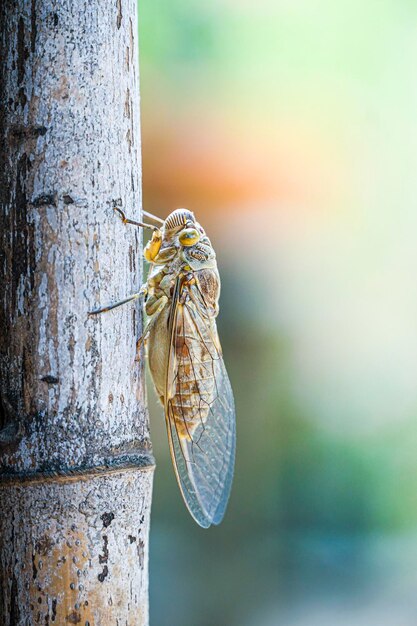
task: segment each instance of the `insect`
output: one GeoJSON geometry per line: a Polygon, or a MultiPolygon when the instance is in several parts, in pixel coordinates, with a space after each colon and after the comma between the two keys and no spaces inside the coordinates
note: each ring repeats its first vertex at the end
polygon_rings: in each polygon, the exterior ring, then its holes
{"type": "Polygon", "coordinates": [[[155,388],[164,409],[170,451],[176,477],[186,506],[197,523],[206,528],[213,524],[219,524],[223,518],[230,493],[234,467],[236,433],[234,399],[224,362],[216,325],[216,318],[219,308],[220,280],[214,250],[208,237],[192,212],[186,209],[176,209],[163,221],[146,212],[145,215],[159,223],[158,227],[128,219],[120,209],[116,208],[124,223],[152,229],[152,236],[144,251],[145,260],[150,264],[147,280],[138,292],[115,304],[92,311],[91,315],[104,312],[138,298],[142,298],[148,321],[138,345],[145,344],[149,367],[155,388]]]}

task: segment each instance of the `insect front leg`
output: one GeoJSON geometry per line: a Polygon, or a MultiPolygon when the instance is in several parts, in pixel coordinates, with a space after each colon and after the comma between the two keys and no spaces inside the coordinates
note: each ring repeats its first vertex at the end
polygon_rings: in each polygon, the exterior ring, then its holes
{"type": "Polygon", "coordinates": [[[123,223],[124,224],[129,224],[137,226],[148,229],[155,230],[155,227],[149,224],[132,220],[126,217],[124,213],[120,208],[116,207],[114,207],[114,211],[118,212],[120,216],[123,223]]]}
{"type": "Polygon", "coordinates": [[[147,217],[148,217],[161,225],[165,224],[164,223],[164,220],[158,217],[147,211],[143,210],[142,213],[147,217]]]}
{"type": "Polygon", "coordinates": [[[161,247],[162,241],[162,232],[158,229],[154,229],[151,240],[146,244],[144,251],[144,256],[145,260],[151,263],[154,262],[155,258],[157,257],[161,247]]]}
{"type": "Polygon", "coordinates": [[[156,323],[162,310],[163,310],[166,305],[168,301],[168,297],[165,295],[157,297],[153,296],[147,301],[146,306],[146,311],[147,315],[151,317],[149,321],[146,326],[142,335],[137,341],[137,350],[136,361],[140,361],[140,350],[143,343],[147,338],[151,330],[152,330],[156,323]]]}

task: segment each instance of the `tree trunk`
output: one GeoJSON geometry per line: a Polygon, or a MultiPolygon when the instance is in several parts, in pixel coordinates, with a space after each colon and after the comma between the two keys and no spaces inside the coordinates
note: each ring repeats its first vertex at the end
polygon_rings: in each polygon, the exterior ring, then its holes
{"type": "Polygon", "coordinates": [[[2,0],[0,10],[0,93],[1,115],[0,167],[1,241],[0,371],[1,375],[0,455],[0,623],[4,626],[68,624],[138,626],[148,623],[147,581],[148,539],[153,468],[142,363],[135,362],[135,342],[142,324],[140,311],[132,305],[89,319],[87,311],[139,289],[141,233],[123,226],[112,209],[117,205],[138,218],[141,202],[139,100],[136,0],[2,0]]]}

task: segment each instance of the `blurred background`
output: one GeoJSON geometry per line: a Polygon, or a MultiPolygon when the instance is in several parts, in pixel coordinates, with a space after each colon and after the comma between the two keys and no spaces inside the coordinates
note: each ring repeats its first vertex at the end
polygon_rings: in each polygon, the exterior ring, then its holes
{"type": "Polygon", "coordinates": [[[196,526],[183,505],[171,467],[162,412],[150,388],[152,438],[158,465],[155,477],[150,566],[151,626],[414,626],[417,622],[417,382],[416,199],[417,185],[417,3],[406,0],[140,0],[140,18],[144,207],[162,217],[182,205],[194,210],[216,248],[222,279],[219,328],[237,406],[238,442],[235,480],[228,512],[222,525],[205,531],[196,526]]]}

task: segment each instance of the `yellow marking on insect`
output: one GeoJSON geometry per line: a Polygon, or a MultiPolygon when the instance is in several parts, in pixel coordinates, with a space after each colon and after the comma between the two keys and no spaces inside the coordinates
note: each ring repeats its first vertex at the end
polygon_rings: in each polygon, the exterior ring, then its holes
{"type": "Polygon", "coordinates": [[[162,234],[160,230],[156,229],[153,233],[152,238],[145,247],[144,254],[145,259],[149,262],[153,262],[160,250],[162,243],[162,234]]]}

